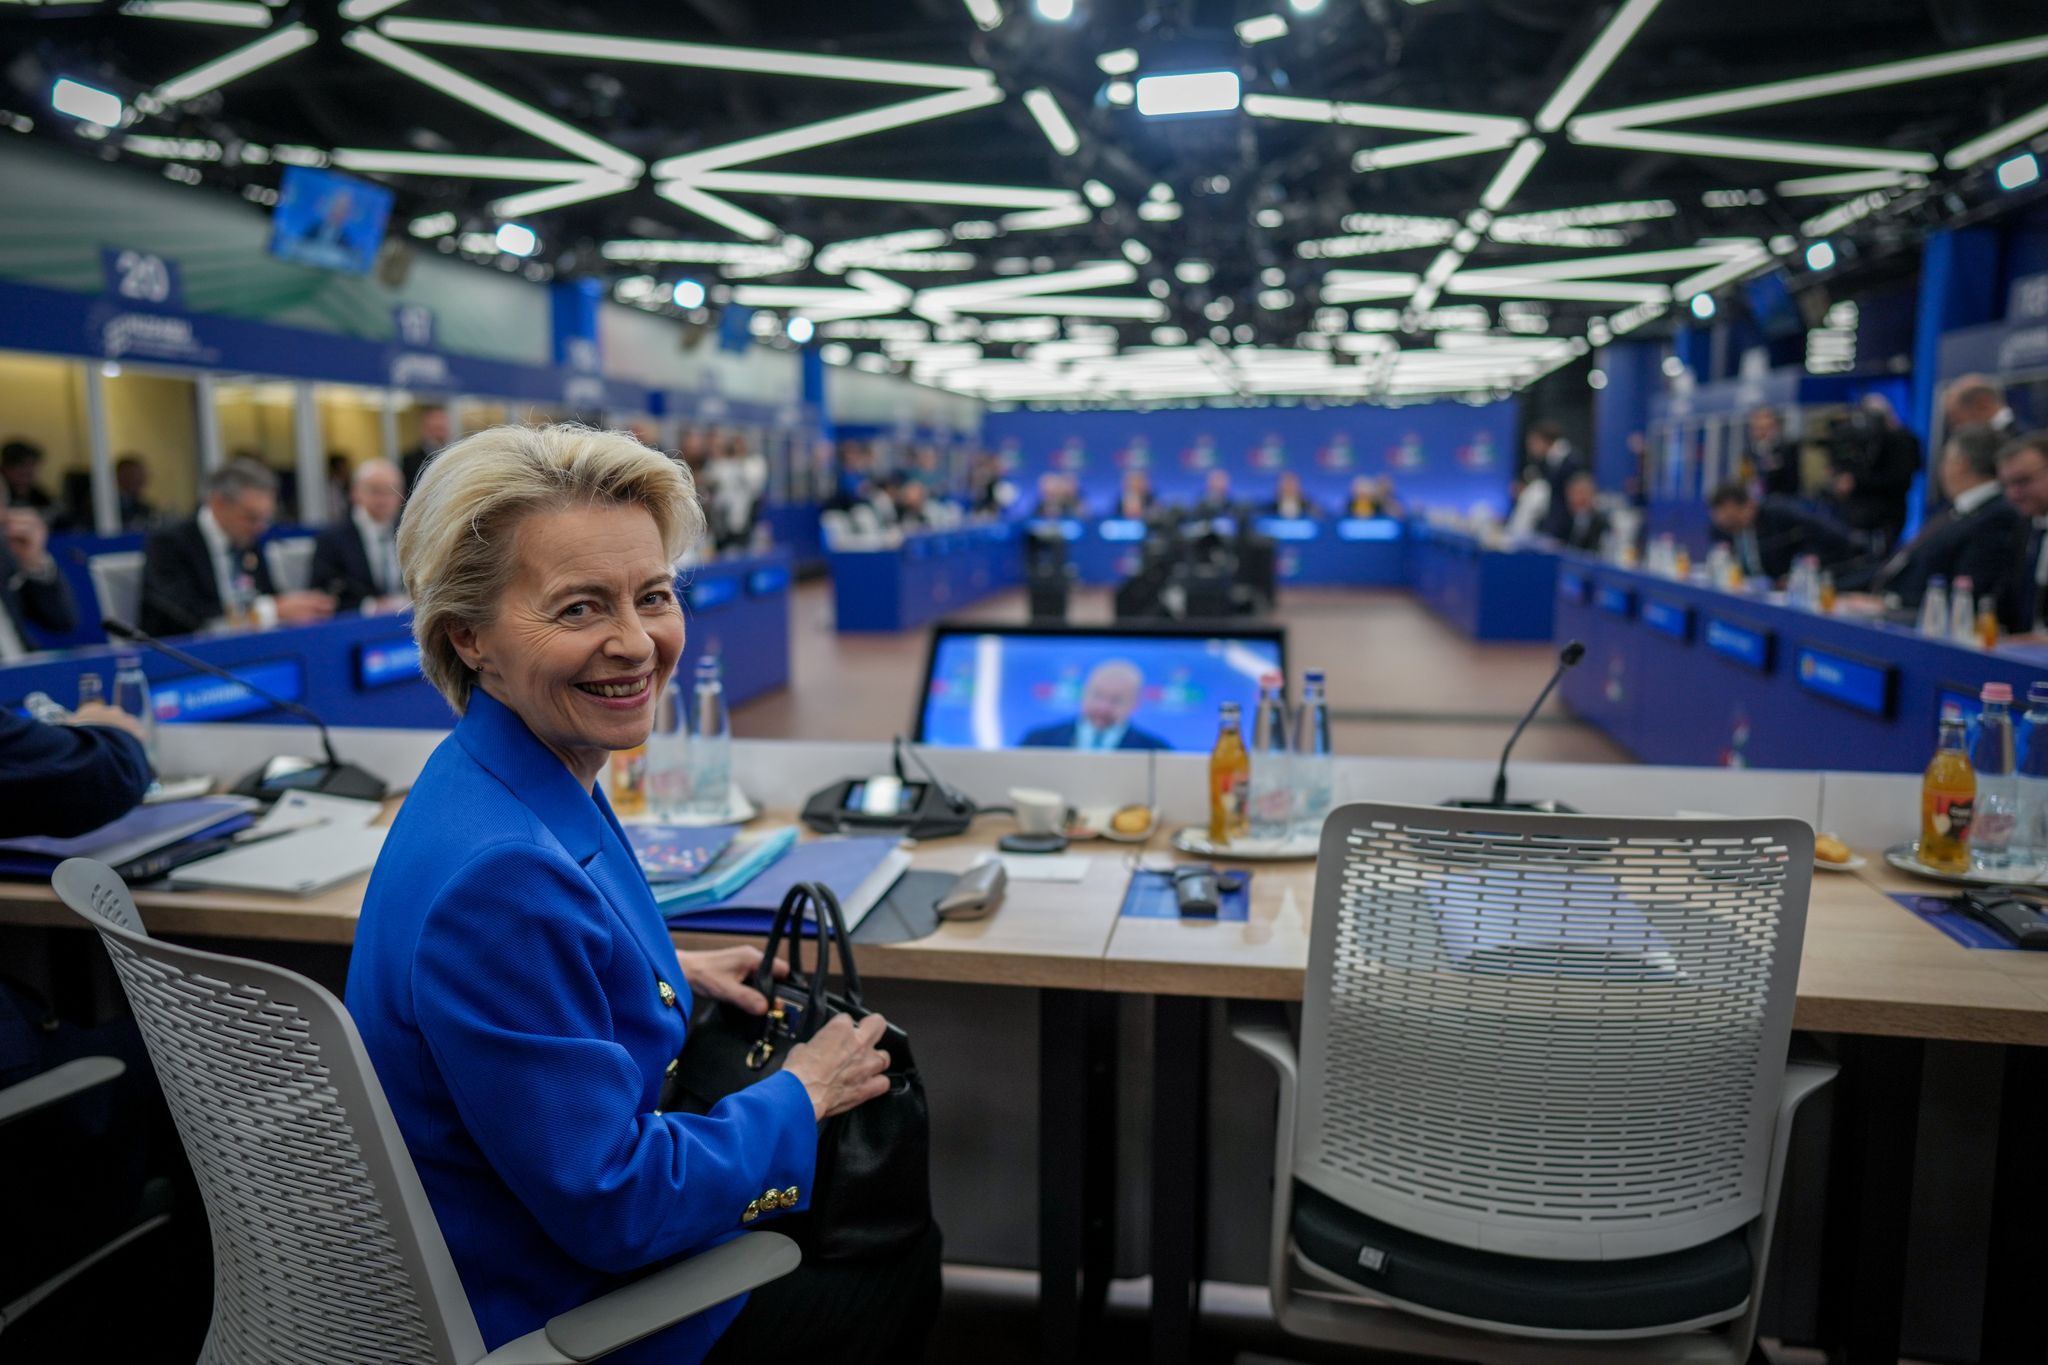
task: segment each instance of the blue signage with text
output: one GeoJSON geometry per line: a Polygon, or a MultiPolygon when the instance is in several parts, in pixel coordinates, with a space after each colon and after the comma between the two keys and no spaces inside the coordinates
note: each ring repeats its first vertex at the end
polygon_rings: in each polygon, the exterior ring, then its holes
{"type": "Polygon", "coordinates": [[[737,599],[741,590],[741,579],[733,576],[721,576],[692,581],[684,591],[690,608],[700,613],[720,607],[737,599]]]}
{"type": "Polygon", "coordinates": [[[368,690],[419,679],[423,676],[420,664],[420,649],[411,637],[395,637],[389,640],[363,643],[355,648],[355,683],[358,690],[368,690]]]}
{"type": "Polygon", "coordinates": [[[1337,530],[1339,539],[1351,542],[1376,542],[1398,540],[1401,534],[1401,522],[1391,518],[1345,518],[1338,523],[1337,530]]]}
{"type": "Polygon", "coordinates": [[[177,310],[183,309],[181,273],[175,262],[155,253],[103,245],[100,252],[106,293],[123,303],[177,310]]]}
{"type": "Polygon", "coordinates": [[[1583,574],[1572,570],[1560,569],[1557,576],[1558,594],[1560,599],[1576,605],[1582,605],[1587,601],[1589,590],[1589,579],[1583,574]]]}
{"type": "Polygon", "coordinates": [[[1689,607],[1652,597],[1645,596],[1641,603],[1640,618],[1647,627],[1684,642],[1690,642],[1693,634],[1693,612],[1689,607]]]}
{"type": "Polygon", "coordinates": [[[790,580],[789,569],[781,566],[772,566],[754,570],[748,574],[746,581],[748,594],[756,596],[771,595],[786,590],[790,580]]]}
{"type": "Polygon", "coordinates": [[[1705,642],[1708,648],[1734,661],[1761,672],[1770,672],[1772,658],[1772,634],[1768,631],[1716,617],[1709,617],[1705,629],[1705,642]]]}
{"type": "Polygon", "coordinates": [[[1804,645],[1796,652],[1794,674],[1799,685],[1809,691],[1870,715],[1887,717],[1891,714],[1895,668],[1804,645]]]}
{"type": "Polygon", "coordinates": [[[1595,605],[1601,610],[1626,618],[1633,614],[1635,603],[1635,594],[1624,588],[1602,583],[1595,590],[1595,605]]]}
{"type": "MultiPolygon", "coordinates": [[[[158,723],[218,722],[274,710],[273,704],[238,685],[202,673],[161,680],[151,679],[151,701],[158,723]]],[[[226,670],[235,677],[293,703],[303,700],[306,690],[305,667],[300,659],[284,659],[237,665],[226,670]]]]}

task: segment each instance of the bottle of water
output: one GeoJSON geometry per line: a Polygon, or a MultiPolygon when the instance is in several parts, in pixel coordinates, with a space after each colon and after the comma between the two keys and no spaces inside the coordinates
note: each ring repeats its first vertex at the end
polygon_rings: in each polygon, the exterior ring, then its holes
{"type": "Polygon", "coordinates": [[[1946,578],[1941,575],[1933,575],[1929,579],[1923,600],[1919,622],[1919,630],[1924,636],[1946,638],[1949,630],[1949,591],[1946,578]]]}
{"type": "Polygon", "coordinates": [[[1324,676],[1319,670],[1306,672],[1303,691],[1296,717],[1294,748],[1294,782],[1299,802],[1294,835],[1317,839],[1333,803],[1332,752],[1324,676]]]}
{"type": "Polygon", "coordinates": [[[2010,706],[2013,694],[2009,684],[1994,682],[1984,684],[1980,693],[1982,704],[1971,755],[1977,788],[1971,821],[1969,842],[1973,871],[2003,873],[2011,866],[2018,797],[2010,706]]]}
{"type": "Polygon", "coordinates": [[[1292,745],[1282,676],[1272,672],[1261,679],[1259,700],[1250,738],[1251,768],[1248,806],[1250,833],[1253,840],[1277,842],[1285,840],[1291,831],[1295,801],[1290,759],[1292,745]]]}
{"type": "Polygon", "coordinates": [[[2017,822],[2013,843],[2013,860],[2020,865],[2038,867],[2048,862],[2048,682],[2037,681],[2029,685],[2026,710],[2021,721],[2018,747],[2017,822]]]}
{"type": "Polygon", "coordinates": [[[730,807],[731,733],[718,656],[708,655],[698,660],[692,708],[696,730],[689,740],[690,810],[698,816],[721,817],[730,807]]]}
{"type": "Polygon", "coordinates": [[[136,718],[143,730],[145,750],[153,768],[157,764],[156,723],[148,684],[138,655],[123,655],[118,658],[114,681],[114,707],[136,718]]]}
{"type": "Polygon", "coordinates": [[[652,728],[645,746],[645,788],[650,816],[659,821],[674,820],[688,810],[691,794],[689,715],[690,699],[679,676],[670,676],[656,701],[652,728]]]}
{"type": "Polygon", "coordinates": [[[1967,646],[1975,646],[1977,642],[1975,629],[1976,607],[1973,581],[1968,575],[1959,575],[1953,582],[1949,615],[1949,638],[1955,643],[1967,646]]]}

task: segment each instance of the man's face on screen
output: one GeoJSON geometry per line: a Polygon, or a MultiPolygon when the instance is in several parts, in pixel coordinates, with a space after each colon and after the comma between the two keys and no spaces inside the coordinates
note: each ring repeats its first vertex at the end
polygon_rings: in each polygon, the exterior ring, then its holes
{"type": "Polygon", "coordinates": [[[1084,690],[1081,707],[1084,719],[1099,731],[1109,729],[1128,720],[1138,701],[1139,680],[1126,669],[1101,669],[1090,675],[1084,690]]]}

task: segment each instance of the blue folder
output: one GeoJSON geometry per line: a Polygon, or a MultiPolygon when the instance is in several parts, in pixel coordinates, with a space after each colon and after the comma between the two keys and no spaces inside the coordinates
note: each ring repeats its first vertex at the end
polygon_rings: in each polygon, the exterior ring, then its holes
{"type": "Polygon", "coordinates": [[[788,890],[799,882],[823,882],[844,902],[850,899],[900,843],[898,835],[827,838],[795,845],[737,890],[719,900],[693,907],[663,906],[671,927],[710,932],[766,933],[788,890]]]}

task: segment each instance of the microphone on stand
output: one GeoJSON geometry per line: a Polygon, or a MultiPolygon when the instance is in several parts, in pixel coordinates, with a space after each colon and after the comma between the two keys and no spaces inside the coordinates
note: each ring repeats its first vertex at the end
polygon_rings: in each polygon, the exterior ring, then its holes
{"type": "Polygon", "coordinates": [[[335,753],[328,728],[319,715],[302,704],[286,700],[238,677],[218,666],[144,632],[116,617],[103,617],[100,625],[109,636],[142,644],[186,666],[236,685],[318,729],[325,761],[271,759],[247,775],[232,788],[237,794],[273,799],[288,790],[303,790],[356,799],[381,801],[388,791],[383,781],[359,767],[340,761],[335,753]]]}
{"type": "Polygon", "coordinates": [[[1514,810],[1548,813],[1578,813],[1552,799],[1533,802],[1508,802],[1507,766],[1512,750],[1524,731],[1568,670],[1578,664],[1585,654],[1585,645],[1573,639],[1560,650],[1558,665],[1531,707],[1515,728],[1503,750],[1490,799],[1452,799],[1441,804],[1452,808],[1514,810]]]}

